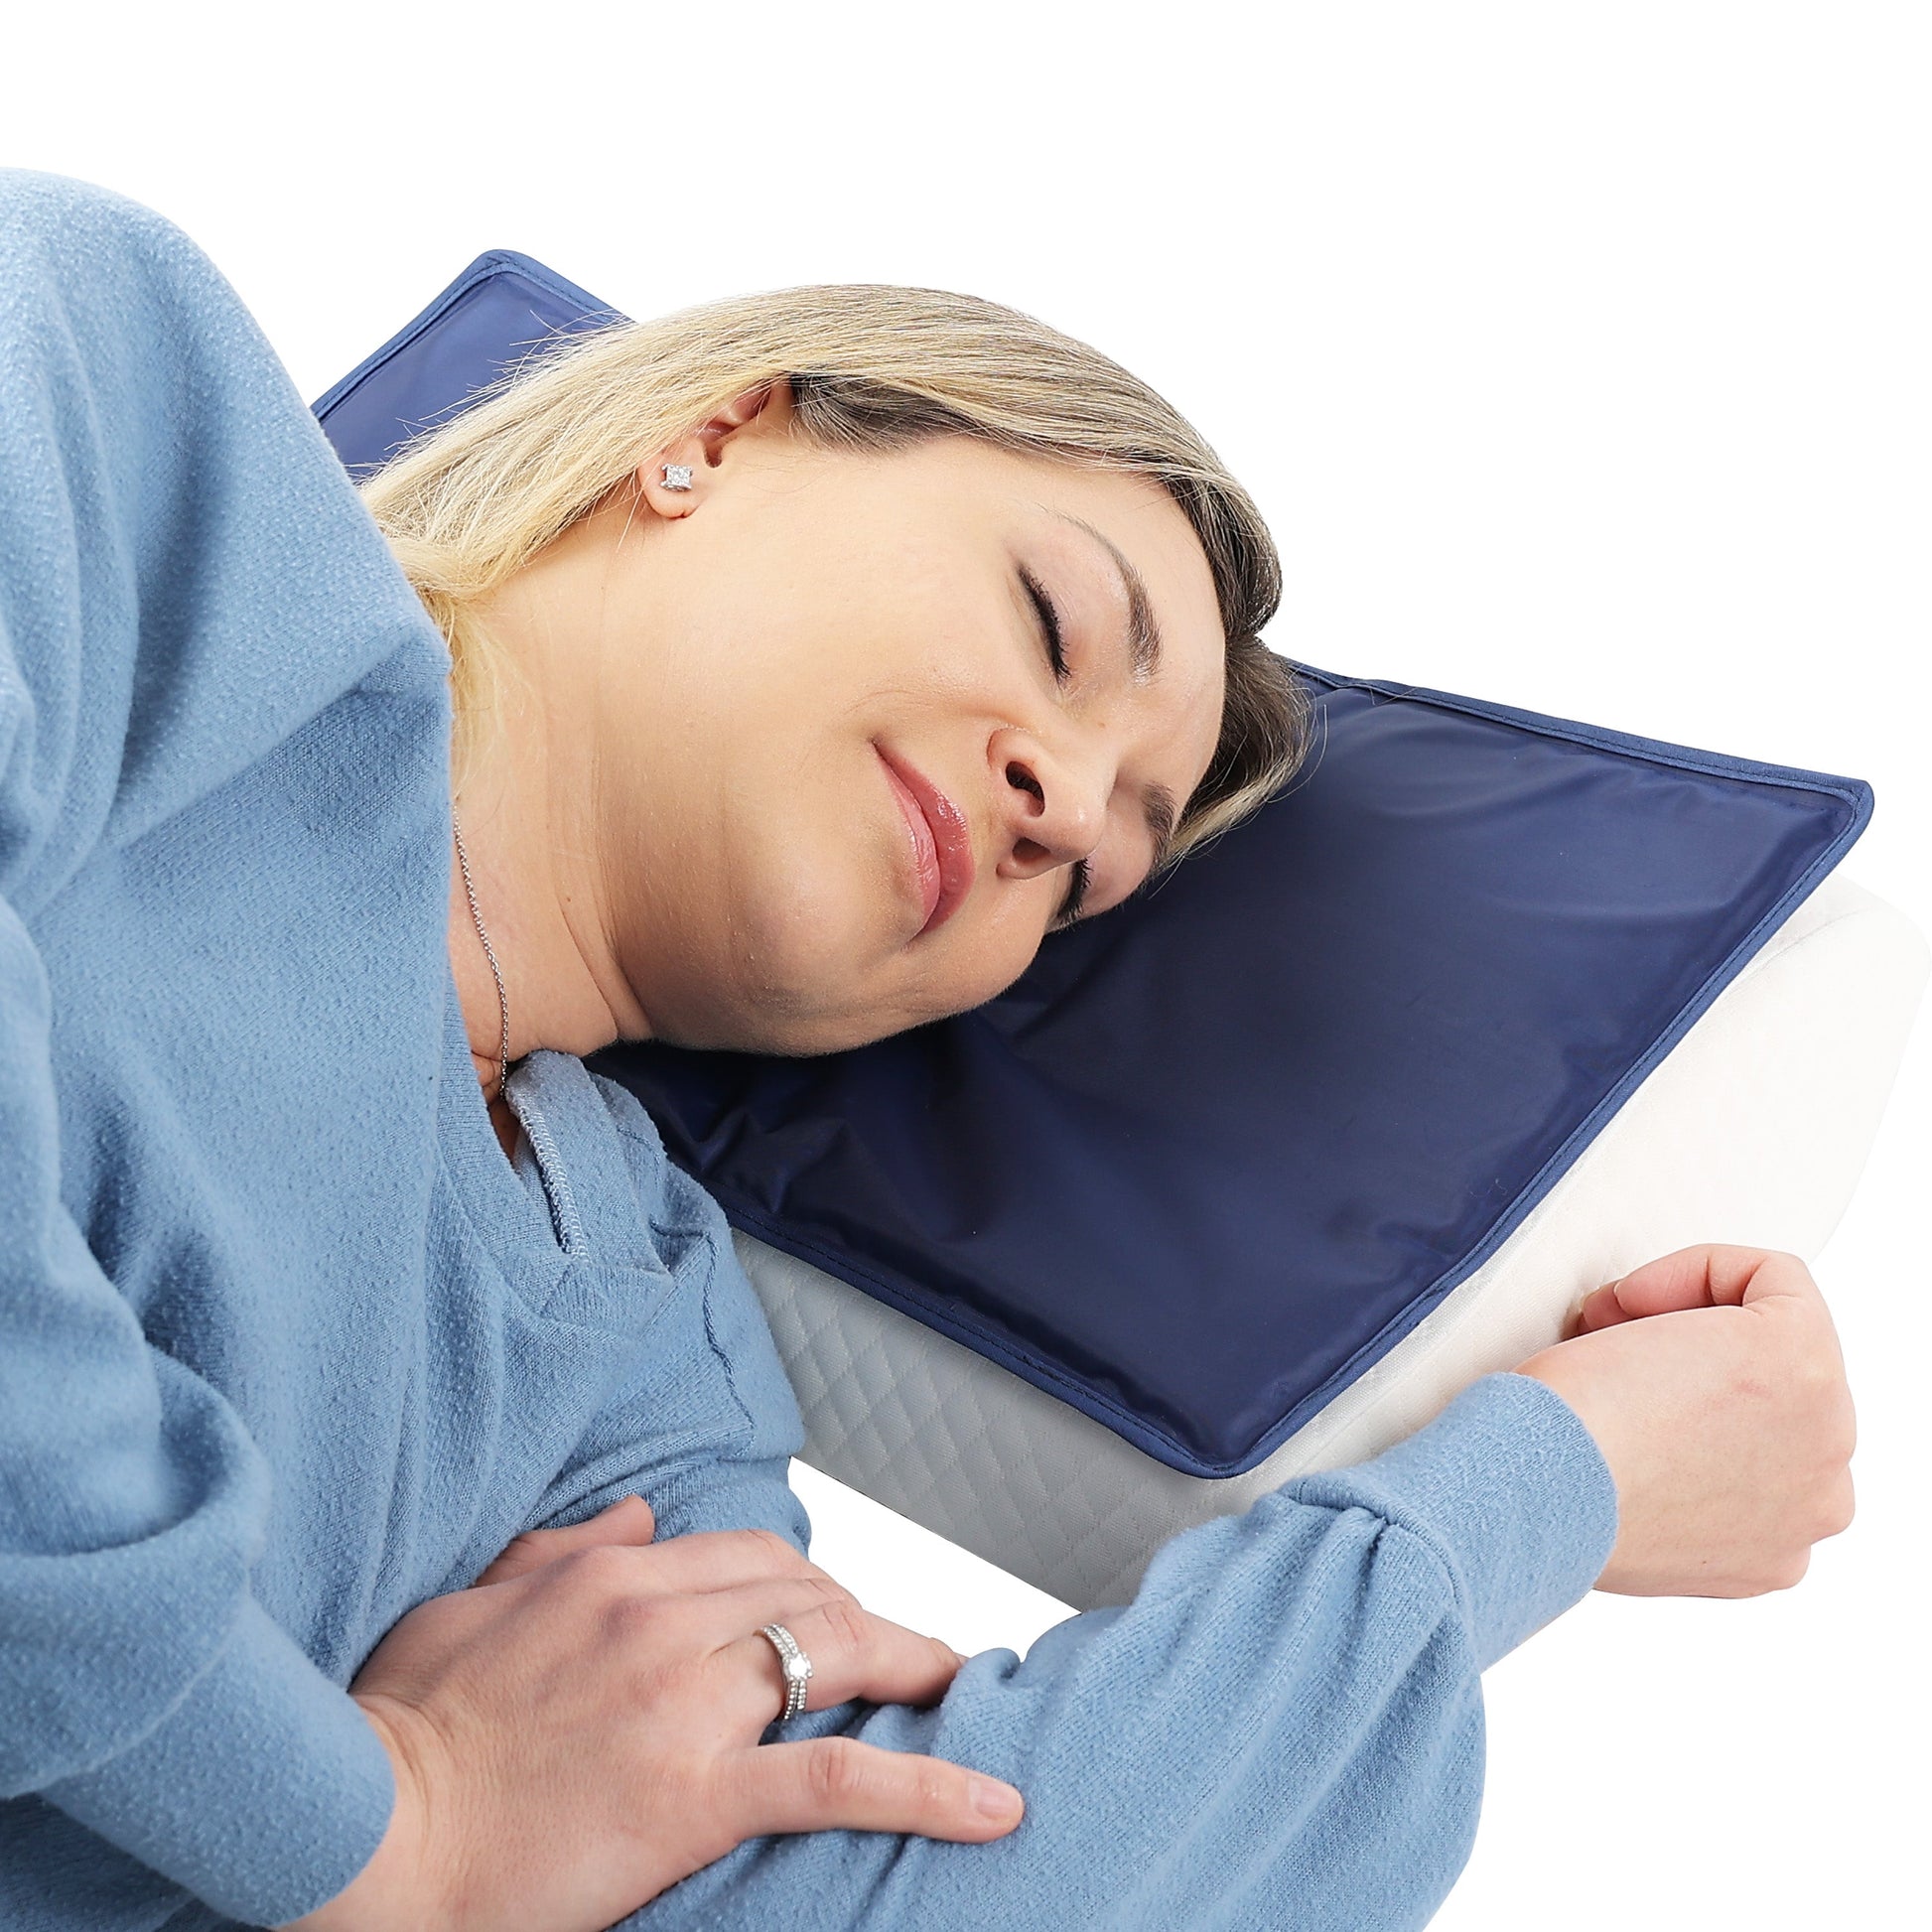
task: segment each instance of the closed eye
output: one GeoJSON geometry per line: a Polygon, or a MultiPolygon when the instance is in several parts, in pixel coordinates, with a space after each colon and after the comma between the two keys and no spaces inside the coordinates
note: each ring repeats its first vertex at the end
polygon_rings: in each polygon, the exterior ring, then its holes
{"type": "Polygon", "coordinates": [[[1086,859],[1082,859],[1074,862],[1067,892],[1055,916],[1054,925],[1058,927],[1070,924],[1076,919],[1091,882],[1091,865],[1086,859]]]}
{"type": "Polygon", "coordinates": [[[1064,684],[1070,675],[1065,655],[1063,633],[1057,610],[1040,582],[1025,565],[1018,566],[1018,575],[1035,609],[1048,660],[1057,681],[1064,684]]]}
{"type": "MultiPolygon", "coordinates": [[[[1024,565],[1019,565],[1018,574],[1035,613],[1048,661],[1057,682],[1064,686],[1071,673],[1065,653],[1063,632],[1057,609],[1037,577],[1024,565]]],[[[1066,893],[1053,919],[1053,927],[1062,927],[1077,920],[1082,903],[1091,884],[1092,868],[1087,860],[1082,859],[1073,863],[1066,893]]]]}

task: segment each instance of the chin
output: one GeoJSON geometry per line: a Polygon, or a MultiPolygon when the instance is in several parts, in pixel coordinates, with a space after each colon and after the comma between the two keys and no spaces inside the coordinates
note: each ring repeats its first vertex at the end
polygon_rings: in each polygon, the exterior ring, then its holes
{"type": "Polygon", "coordinates": [[[678,987],[669,992],[660,975],[658,1000],[643,999],[656,1037],[680,1046],[800,1057],[849,1050],[980,1006],[1017,980],[1027,964],[976,959],[965,972],[956,951],[945,966],[934,953],[921,970],[906,953],[903,932],[882,930],[876,904],[867,920],[851,904],[833,905],[830,895],[793,894],[789,902],[753,920],[740,919],[708,959],[684,954],[678,987]]]}
{"type": "Polygon", "coordinates": [[[780,962],[748,949],[735,958],[689,962],[692,968],[674,990],[660,984],[657,1001],[644,1000],[655,1037],[688,1048],[804,1056],[840,1051],[878,1039],[914,1022],[896,1023],[877,1012],[854,1011],[853,991],[865,974],[849,960],[826,960],[815,947],[811,959],[780,962]]]}
{"type": "Polygon", "coordinates": [[[754,984],[743,975],[742,962],[682,987],[682,998],[645,1005],[652,1019],[653,1036],[679,1046],[800,1057],[850,1050],[961,1011],[980,1000],[947,1003],[899,984],[891,991],[850,962],[818,977],[761,978],[754,984]],[[867,985],[879,985],[878,997],[866,998],[867,985]]]}
{"type": "Polygon", "coordinates": [[[893,986],[903,966],[895,970],[904,937],[882,918],[879,903],[859,903],[847,893],[801,890],[794,876],[784,892],[768,897],[754,916],[738,916],[716,940],[710,961],[695,960],[687,985],[692,1019],[708,1044],[740,1050],[800,1056],[839,1051],[874,1040],[915,1022],[892,1020],[890,1000],[871,997],[893,986]]]}
{"type": "Polygon", "coordinates": [[[874,1024],[842,1014],[835,1017],[779,1016],[758,1008],[733,1008],[714,1002],[703,1014],[679,1015],[666,1020],[653,1018],[653,1037],[671,1045],[698,1050],[731,1051],[790,1057],[806,1057],[848,1050],[905,1029],[887,1023],[874,1024]]]}

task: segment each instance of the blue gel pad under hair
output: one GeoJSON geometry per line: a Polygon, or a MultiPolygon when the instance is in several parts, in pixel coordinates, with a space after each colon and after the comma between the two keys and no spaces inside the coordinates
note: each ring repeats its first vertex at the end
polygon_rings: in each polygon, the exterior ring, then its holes
{"type": "MultiPolygon", "coordinates": [[[[846,1053],[801,1060],[624,1044],[591,1062],[643,1099],[672,1154],[744,1229],[828,1271],[1055,1394],[1177,1470],[1218,1478],[1252,1467],[1393,1346],[1503,1243],[1628,1096],[1863,831],[1872,802],[1863,782],[1694,751],[1447,694],[1303,668],[1317,709],[1316,754],[1290,791],[1135,900],[1046,940],[1029,972],[984,1008],[846,1053]]],[[[539,335],[615,314],[520,256],[490,254],[317,408],[346,462],[365,465],[516,363],[539,335]]]]}
{"type": "Polygon", "coordinates": [[[500,250],[483,254],[414,320],[333,387],[313,407],[351,476],[361,478],[390,459],[405,442],[446,422],[480,389],[513,372],[520,361],[562,339],[623,318],[527,256],[500,250]]]}

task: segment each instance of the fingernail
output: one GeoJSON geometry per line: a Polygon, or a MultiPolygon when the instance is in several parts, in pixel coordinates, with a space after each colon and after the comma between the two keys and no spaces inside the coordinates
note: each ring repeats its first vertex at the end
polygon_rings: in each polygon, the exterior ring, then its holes
{"type": "Polygon", "coordinates": [[[1021,1808],[1020,1794],[1011,1787],[990,1778],[975,1775],[970,1782],[970,1796],[975,1809],[989,1818],[1008,1818],[1017,1814],[1021,1808]]]}

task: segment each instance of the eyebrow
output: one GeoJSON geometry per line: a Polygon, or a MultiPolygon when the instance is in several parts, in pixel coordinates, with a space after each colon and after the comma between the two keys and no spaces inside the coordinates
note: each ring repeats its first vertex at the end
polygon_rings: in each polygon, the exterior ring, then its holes
{"type": "Polygon", "coordinates": [[[1176,803],[1172,790],[1164,785],[1154,783],[1143,787],[1141,795],[1144,815],[1153,843],[1154,851],[1149,873],[1150,878],[1161,869],[1166,860],[1173,837],[1177,815],[1176,803]]]}
{"type": "MultiPolygon", "coordinates": [[[[1128,640],[1135,683],[1145,683],[1159,671],[1162,655],[1162,637],[1145,582],[1135,565],[1106,534],[1083,519],[1062,513],[1063,519],[1086,533],[1104,548],[1117,571],[1128,609],[1128,640]]],[[[1177,803],[1171,788],[1152,782],[1141,788],[1142,811],[1154,847],[1149,877],[1161,869],[1171,846],[1177,817],[1177,803]]]]}
{"type": "Polygon", "coordinates": [[[1159,670],[1162,656],[1162,637],[1145,582],[1135,565],[1105,533],[1078,517],[1066,515],[1062,518],[1088,534],[1106,550],[1118,574],[1129,614],[1128,633],[1134,681],[1146,684],[1159,670]]]}

